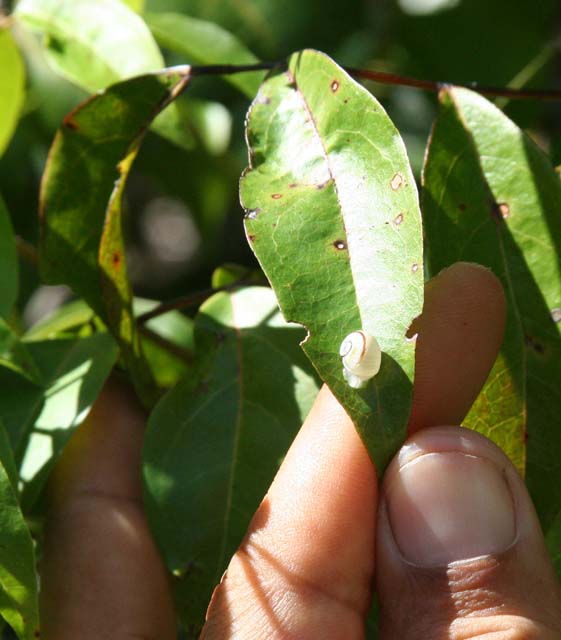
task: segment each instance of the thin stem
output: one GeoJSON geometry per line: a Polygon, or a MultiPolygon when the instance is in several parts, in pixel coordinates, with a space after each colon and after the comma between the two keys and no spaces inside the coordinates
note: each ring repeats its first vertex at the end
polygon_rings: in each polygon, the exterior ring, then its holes
{"type": "Polygon", "coordinates": [[[179,359],[188,363],[193,363],[193,353],[189,350],[176,344],[160,335],[148,327],[141,324],[138,328],[141,335],[169,353],[179,359]]]}
{"type": "MultiPolygon", "coordinates": [[[[358,78],[366,79],[383,84],[413,87],[428,91],[437,92],[446,87],[456,87],[467,88],[489,97],[502,97],[512,99],[552,100],[561,100],[561,90],[545,89],[528,89],[486,86],[480,86],[476,83],[453,83],[438,81],[425,80],[397,74],[366,69],[346,68],[347,73],[358,78]]],[[[262,62],[257,64],[239,65],[217,65],[195,66],[191,67],[191,75],[225,75],[271,69],[283,63],[262,62]]]]}
{"type": "Polygon", "coordinates": [[[255,285],[260,284],[253,280],[240,279],[229,285],[222,287],[206,289],[198,292],[193,293],[187,296],[181,297],[159,305],[153,309],[140,315],[136,319],[138,324],[144,324],[154,318],[172,311],[188,308],[201,304],[210,297],[216,293],[224,291],[230,291],[241,286],[248,285],[255,285]]]}
{"type": "Polygon", "coordinates": [[[15,236],[16,246],[16,250],[19,257],[26,262],[35,268],[37,268],[38,264],[38,252],[36,247],[32,244],[25,240],[19,236],[15,236]]]}

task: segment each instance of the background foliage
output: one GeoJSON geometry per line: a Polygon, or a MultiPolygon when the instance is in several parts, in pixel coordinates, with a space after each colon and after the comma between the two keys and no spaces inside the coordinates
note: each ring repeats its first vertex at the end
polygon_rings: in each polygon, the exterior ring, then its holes
{"type": "MultiPolygon", "coordinates": [[[[153,530],[175,579],[178,608],[187,634],[194,636],[211,589],[312,401],[319,379],[297,346],[304,332],[282,321],[269,290],[256,286],[217,294],[206,301],[197,292],[243,280],[246,285],[266,284],[244,235],[237,180],[247,164],[244,116],[264,77],[263,71],[221,78],[197,77],[184,95],[159,116],[152,106],[182,79],[173,73],[118,85],[80,111],[66,116],[91,93],[124,79],[172,65],[240,63],[286,58],[291,52],[310,47],[325,51],[340,65],[389,71],[429,79],[497,85],[560,86],[558,43],[561,10],[554,0],[512,3],[505,0],[354,0],[344,3],[231,0],[22,0],[0,5],[0,524],[22,560],[19,567],[0,556],[0,564],[17,582],[3,587],[0,612],[20,637],[32,637],[36,621],[33,547],[25,521],[40,533],[43,489],[54,460],[81,421],[119,356],[117,347],[99,318],[118,336],[125,363],[140,388],[177,387],[161,401],[150,420],[145,457],[147,502],[153,530]],[[137,333],[131,319],[154,308],[154,300],[168,300],[192,295],[193,305],[146,322],[137,333]],[[216,462],[205,479],[184,474],[184,453],[216,462]],[[45,211],[59,213],[41,239],[37,216],[41,192],[45,211]],[[187,508],[206,524],[185,536],[181,528],[187,508]],[[90,222],[109,203],[115,224],[102,230],[90,222]],[[56,140],[43,191],[39,188],[55,133],[64,121],[56,140]],[[72,285],[96,312],[71,294],[61,281],[72,285]],[[219,422],[224,430],[210,442],[208,430],[219,422]],[[289,393],[277,407],[278,380],[289,393]],[[121,182],[115,186],[112,170],[120,162],[121,182]],[[34,248],[41,244],[41,277],[34,248]],[[126,247],[117,231],[122,216],[126,247]],[[149,368],[138,357],[143,343],[149,368]],[[272,358],[278,370],[267,378],[272,358]]],[[[561,304],[557,268],[561,223],[559,184],[544,157],[512,124],[483,102],[470,111],[470,94],[444,93],[439,99],[415,89],[366,83],[401,132],[418,182],[430,128],[439,112],[425,172],[426,278],[457,258],[487,263],[503,278],[512,307],[504,350],[469,421],[485,430],[501,421],[507,434],[501,443],[522,470],[526,466],[554,557],[561,568],[561,512],[559,505],[558,419],[543,414],[560,383],[557,327],[539,323],[561,304]],[[491,244],[462,245],[462,233],[494,223],[488,215],[489,193],[498,205],[509,200],[509,214],[531,206],[536,218],[531,227],[511,227],[491,244]],[[454,234],[442,216],[442,193],[470,208],[454,234]],[[477,123],[477,108],[487,109],[500,136],[490,140],[477,123]],[[499,143],[504,144],[499,184],[493,166],[479,162],[499,143]],[[525,458],[522,417],[528,400],[529,437],[544,440],[525,458]],[[439,183],[455,152],[465,158],[447,183],[439,183]],[[466,175],[470,182],[470,202],[464,201],[466,175]],[[545,436],[534,424],[552,424],[545,436]],[[493,263],[501,249],[509,260],[493,263]],[[529,259],[545,249],[543,262],[529,259]],[[535,189],[535,203],[524,197],[535,189]],[[511,173],[501,171],[512,160],[511,173]]],[[[561,164],[560,104],[497,100],[506,114],[549,154],[554,164],[561,164]]]]}

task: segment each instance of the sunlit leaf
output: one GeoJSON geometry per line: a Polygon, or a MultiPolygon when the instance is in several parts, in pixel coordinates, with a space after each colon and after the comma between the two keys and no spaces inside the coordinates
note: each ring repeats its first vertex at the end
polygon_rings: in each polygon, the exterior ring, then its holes
{"type": "Polygon", "coordinates": [[[250,151],[250,167],[241,179],[241,200],[246,212],[245,226],[249,242],[274,289],[286,320],[302,323],[310,333],[302,346],[321,376],[352,417],[380,473],[403,440],[410,408],[414,367],[414,343],[405,336],[412,321],[422,310],[423,270],[421,225],[416,185],[399,134],[377,101],[324,54],[308,50],[291,56],[287,70],[277,69],[263,84],[251,108],[247,123],[247,137],[250,151]],[[381,369],[365,389],[351,389],[344,380],[339,349],[345,335],[363,329],[377,339],[383,352],[381,369]]]}
{"type": "Polygon", "coordinates": [[[318,388],[311,367],[297,345],[303,334],[301,327],[286,325],[279,312],[274,295],[269,288],[253,287],[234,292],[216,294],[203,305],[196,320],[196,342],[199,359],[196,377],[191,371],[158,405],[150,418],[144,449],[144,472],[147,510],[152,529],[168,566],[178,578],[177,598],[182,619],[186,624],[200,626],[212,591],[243,535],[253,514],[263,497],[291,441],[310,407],[318,388]]]}
{"type": "Polygon", "coordinates": [[[498,109],[482,97],[466,90],[453,89],[442,92],[439,117],[434,128],[424,172],[423,202],[431,270],[435,272],[460,259],[488,265],[501,280],[509,303],[506,334],[500,355],[481,394],[464,423],[499,443],[525,475],[545,531],[561,512],[561,334],[561,183],[544,153],[498,109]]]}
{"type": "MultiPolygon", "coordinates": [[[[115,363],[117,355],[116,344],[109,334],[99,333],[86,338],[74,338],[26,343],[41,375],[41,386],[37,388],[33,401],[26,407],[27,413],[25,420],[21,420],[16,433],[9,433],[16,453],[16,461],[21,463],[21,478],[24,484],[22,503],[28,510],[37,499],[52,468],[76,427],[84,420],[115,363]]],[[[2,413],[0,405],[0,418],[2,413]]]]}
{"type": "Polygon", "coordinates": [[[42,183],[42,231],[40,247],[40,265],[43,276],[48,283],[65,283],[85,299],[108,326],[118,340],[137,386],[144,389],[144,397],[149,396],[151,383],[146,369],[142,364],[140,345],[132,311],[132,295],[128,279],[121,225],[121,202],[128,175],[147,127],[157,113],[185,83],[188,77],[172,71],[140,77],[117,84],[93,97],[67,116],[53,143],[42,183]]]}
{"type": "Polygon", "coordinates": [[[25,75],[24,65],[17,46],[9,29],[0,27],[0,155],[2,155],[15,129],[24,99],[25,75]]]}
{"type": "MultiPolygon", "coordinates": [[[[158,47],[142,18],[119,0],[71,0],[22,0],[18,3],[15,15],[29,27],[45,34],[45,49],[50,63],[58,72],[79,86],[92,93],[125,79],[162,69],[165,65],[158,47]]],[[[156,130],[164,136],[187,148],[194,146],[190,129],[182,120],[177,110],[173,106],[161,115],[155,125],[156,130]]]]}
{"type": "MultiPolygon", "coordinates": [[[[177,13],[153,13],[145,16],[148,25],[161,46],[186,56],[185,62],[195,64],[233,64],[237,65],[252,64],[259,62],[255,55],[235,36],[216,24],[177,13]]],[[[225,78],[250,98],[254,97],[263,78],[264,72],[247,72],[240,74],[227,75],[225,78]]]]}
{"type": "Polygon", "coordinates": [[[30,640],[37,637],[38,629],[37,581],[35,567],[34,545],[28,528],[17,501],[17,491],[14,462],[7,435],[0,420],[0,613],[13,629],[21,640],[30,640]]]}
{"type": "Polygon", "coordinates": [[[121,0],[122,2],[128,6],[134,11],[141,14],[143,13],[145,6],[145,0],[121,0]]]}
{"type": "MultiPolygon", "coordinates": [[[[9,214],[0,195],[0,316],[7,317],[9,316],[16,301],[18,293],[18,264],[14,234],[9,215],[9,214]]],[[[0,40],[2,36],[0,31],[0,40]]],[[[0,96],[0,105],[2,104],[0,96]]]]}

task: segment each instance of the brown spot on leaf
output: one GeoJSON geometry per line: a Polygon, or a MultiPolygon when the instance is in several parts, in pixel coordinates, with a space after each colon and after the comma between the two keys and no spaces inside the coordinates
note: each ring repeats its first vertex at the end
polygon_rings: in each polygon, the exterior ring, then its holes
{"type": "Polygon", "coordinates": [[[403,177],[400,173],[396,173],[391,180],[390,183],[392,190],[396,191],[403,186],[405,182],[403,177]]]}
{"type": "Polygon", "coordinates": [[[296,183],[292,183],[287,186],[292,189],[298,187],[298,184],[296,183]]]}
{"type": "Polygon", "coordinates": [[[272,194],[271,197],[273,199],[279,199],[283,197],[283,195],[279,193],[274,193],[276,194],[272,194]]]}
{"type": "Polygon", "coordinates": [[[254,242],[256,238],[256,235],[254,234],[249,234],[247,237],[250,242],[254,242]]]}
{"type": "Polygon", "coordinates": [[[345,250],[347,247],[346,243],[342,240],[338,239],[333,244],[334,247],[338,250],[345,250]]]}
{"type": "Polygon", "coordinates": [[[339,89],[340,85],[339,81],[335,79],[331,82],[330,87],[332,92],[335,93],[339,89]]]}
{"type": "Polygon", "coordinates": [[[419,265],[417,263],[413,263],[413,266],[412,264],[411,269],[412,273],[416,273],[419,269],[419,265]]]}
{"type": "Polygon", "coordinates": [[[119,269],[121,265],[121,254],[118,252],[114,252],[112,256],[112,262],[113,266],[115,269],[119,269]]]}
{"type": "Polygon", "coordinates": [[[344,104],[347,104],[349,100],[348,99],[344,99],[344,104]]]}
{"type": "Polygon", "coordinates": [[[550,312],[552,320],[556,323],[557,323],[561,322],[561,308],[554,308],[550,312]]]}
{"type": "Polygon", "coordinates": [[[402,223],[404,219],[404,214],[402,213],[400,213],[394,218],[393,223],[397,226],[398,226],[402,223]]]}
{"type": "Polygon", "coordinates": [[[464,212],[467,208],[466,204],[464,203],[460,203],[458,206],[459,210],[462,212],[464,212]]]}
{"type": "Polygon", "coordinates": [[[530,335],[526,334],[524,337],[526,346],[530,348],[535,352],[541,355],[543,354],[545,350],[542,344],[538,342],[530,335]]]}

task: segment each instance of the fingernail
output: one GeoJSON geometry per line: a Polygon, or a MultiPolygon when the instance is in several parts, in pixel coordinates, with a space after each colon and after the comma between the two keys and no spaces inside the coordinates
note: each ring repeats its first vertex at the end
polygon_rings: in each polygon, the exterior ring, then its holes
{"type": "Polygon", "coordinates": [[[394,537],[404,559],[419,566],[441,566],[452,562],[505,551],[513,542],[516,534],[515,513],[512,495],[503,472],[496,463],[486,458],[455,451],[422,454],[394,469],[385,492],[389,518],[394,537]]]}

